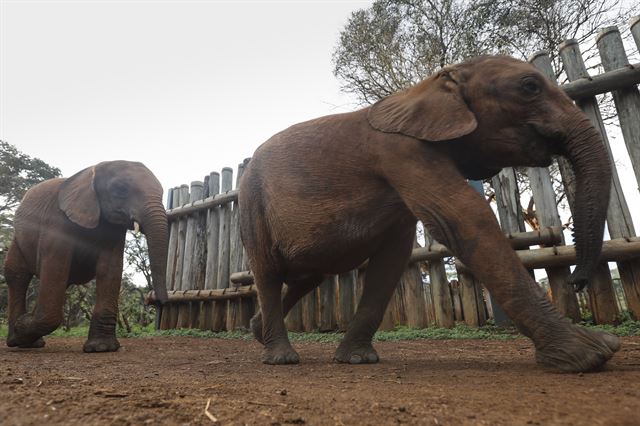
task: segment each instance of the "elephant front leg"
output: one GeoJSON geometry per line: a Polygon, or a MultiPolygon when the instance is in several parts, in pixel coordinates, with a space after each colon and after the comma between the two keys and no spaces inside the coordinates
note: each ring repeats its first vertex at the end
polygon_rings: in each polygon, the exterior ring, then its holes
{"type": "Polygon", "coordinates": [[[409,258],[412,249],[415,236],[415,224],[408,224],[399,225],[390,230],[381,250],[370,258],[367,267],[363,292],[356,312],[343,339],[338,347],[333,359],[338,362],[356,364],[378,362],[379,357],[372,345],[372,338],[382,321],[386,309],[409,258]]]}
{"type": "Polygon", "coordinates": [[[483,198],[472,189],[456,172],[441,170],[436,179],[424,169],[413,169],[407,165],[406,169],[394,169],[390,180],[413,213],[427,226],[434,237],[449,246],[452,251],[488,289],[522,333],[532,339],[536,349],[536,360],[545,366],[558,370],[572,372],[586,371],[599,368],[620,348],[619,339],[612,335],[588,330],[574,325],[562,316],[545,295],[543,291],[527,272],[514,251],[504,237],[492,212],[483,198]]]}
{"type": "Polygon", "coordinates": [[[123,268],[123,255],[125,234],[113,246],[105,250],[99,255],[96,267],[96,302],[91,320],[88,338],[83,347],[83,351],[88,353],[95,352],[114,352],[120,348],[120,344],[116,337],[116,327],[118,311],[118,304],[123,268]]]}

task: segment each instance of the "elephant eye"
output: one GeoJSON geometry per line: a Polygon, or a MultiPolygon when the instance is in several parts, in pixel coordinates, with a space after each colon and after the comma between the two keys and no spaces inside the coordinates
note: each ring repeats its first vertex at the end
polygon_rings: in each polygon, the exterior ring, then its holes
{"type": "Polygon", "coordinates": [[[123,198],[127,196],[129,192],[129,190],[127,186],[123,184],[119,183],[116,183],[111,186],[111,192],[115,197],[119,197],[123,198]]]}
{"type": "Polygon", "coordinates": [[[521,83],[521,89],[524,94],[529,96],[538,94],[542,91],[541,87],[539,83],[536,79],[532,78],[524,78],[521,83]]]}

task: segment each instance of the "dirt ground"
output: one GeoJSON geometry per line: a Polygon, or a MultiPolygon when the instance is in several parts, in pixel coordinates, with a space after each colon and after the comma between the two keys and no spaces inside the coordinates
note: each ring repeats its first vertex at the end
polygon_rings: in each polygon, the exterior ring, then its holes
{"type": "Polygon", "coordinates": [[[532,344],[523,339],[508,341],[467,340],[437,340],[376,343],[381,359],[380,364],[359,366],[341,365],[330,362],[336,343],[295,343],[303,361],[298,366],[269,366],[259,363],[260,347],[256,342],[178,337],[121,339],[123,347],[118,353],[84,354],[81,350],[83,338],[49,338],[45,348],[24,350],[0,348],[0,425],[54,424],[77,425],[185,425],[214,424],[204,411],[209,400],[208,413],[223,425],[236,424],[283,425],[289,424],[384,425],[398,424],[459,425],[471,424],[510,425],[640,425],[640,337],[624,338],[624,346],[603,372],[587,374],[558,374],[546,372],[534,364],[532,344]]]}

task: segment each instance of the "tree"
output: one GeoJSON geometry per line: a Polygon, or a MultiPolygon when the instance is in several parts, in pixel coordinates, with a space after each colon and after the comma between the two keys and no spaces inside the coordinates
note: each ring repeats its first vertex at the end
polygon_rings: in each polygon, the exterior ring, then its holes
{"type": "Polygon", "coordinates": [[[556,52],[558,44],[569,38],[576,38],[580,43],[591,39],[600,28],[622,22],[640,10],[638,4],[623,8],[619,0],[376,0],[370,8],[354,11],[343,30],[333,54],[334,74],[340,80],[343,91],[355,95],[360,104],[370,104],[390,94],[416,83],[443,66],[480,54],[510,54],[523,59],[539,50],[548,50],[551,56],[558,76],[562,70],[556,52]]]}
{"type": "Polygon", "coordinates": [[[12,212],[17,206],[27,190],[31,187],[42,181],[61,176],[61,170],[48,164],[38,158],[31,157],[21,152],[14,146],[4,141],[0,141],[0,227],[5,227],[11,224],[12,212]]]}

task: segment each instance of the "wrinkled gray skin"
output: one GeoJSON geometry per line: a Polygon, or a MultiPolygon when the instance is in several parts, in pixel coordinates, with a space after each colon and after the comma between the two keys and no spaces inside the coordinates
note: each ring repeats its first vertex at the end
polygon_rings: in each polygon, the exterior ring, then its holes
{"type": "Polygon", "coordinates": [[[505,57],[480,57],[446,68],[410,89],[390,96],[370,107],[355,112],[328,116],[292,126],[268,140],[255,153],[243,177],[239,196],[242,235],[257,285],[261,310],[252,320],[253,333],[264,345],[263,362],[273,364],[297,363],[300,359],[288,340],[283,317],[299,298],[317,286],[324,274],[340,273],[353,269],[369,258],[366,280],[358,309],[334,357],[338,362],[361,363],[378,362],[378,356],[370,342],[407,261],[412,248],[416,219],[422,220],[434,238],[446,244],[482,281],[521,331],[535,342],[537,362],[560,371],[588,371],[602,366],[620,346],[617,337],[580,328],[563,319],[525,269],[503,235],[489,206],[464,180],[490,177],[506,166],[549,166],[554,155],[564,155],[572,165],[577,179],[575,230],[578,265],[570,280],[579,288],[585,285],[599,262],[611,176],[611,164],[598,132],[569,98],[528,63],[505,57]],[[281,301],[281,283],[287,282],[287,292],[281,301]]]}
{"type": "Polygon", "coordinates": [[[7,345],[11,347],[44,347],[43,337],[54,330],[62,323],[65,294],[68,285],[86,283],[96,277],[97,295],[87,340],[83,348],[85,352],[116,351],[120,346],[115,334],[119,295],[123,266],[123,253],[127,229],[132,229],[136,221],[147,237],[154,288],[160,302],[165,302],[167,297],[165,282],[168,234],[167,217],[162,201],[162,187],[152,172],[139,162],[112,161],[97,164],[82,171],[67,179],[61,178],[48,180],[33,187],[25,195],[15,215],[14,226],[14,238],[5,261],[4,272],[9,289],[9,330],[7,345]],[[39,295],[33,312],[26,314],[25,299],[28,286],[33,274],[40,278],[39,295]]]}

